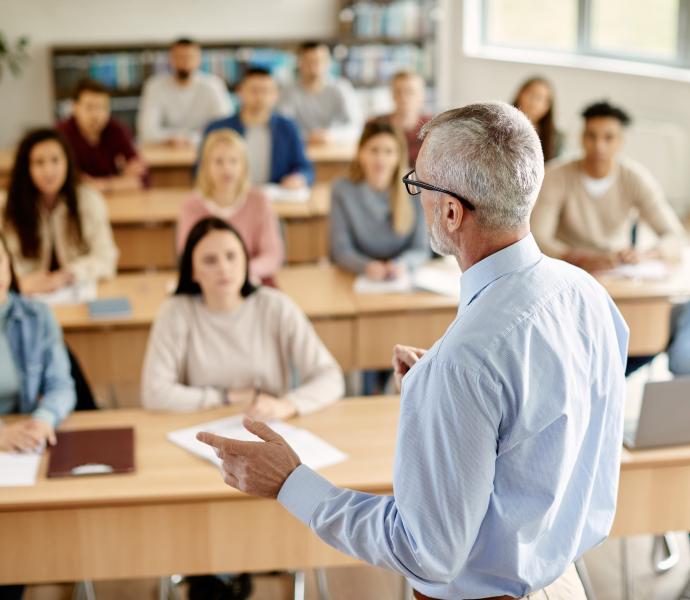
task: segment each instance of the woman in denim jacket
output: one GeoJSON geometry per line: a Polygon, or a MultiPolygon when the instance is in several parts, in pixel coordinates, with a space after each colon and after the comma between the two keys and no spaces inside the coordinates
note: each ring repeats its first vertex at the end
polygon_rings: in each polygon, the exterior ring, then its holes
{"type": "Polygon", "coordinates": [[[0,423],[0,451],[8,452],[33,450],[44,443],[55,444],[54,428],[74,409],[76,401],[75,387],[70,372],[70,365],[60,329],[49,308],[45,305],[21,296],[5,240],[0,234],[0,414],[20,413],[28,416],[4,424],[0,423]]]}

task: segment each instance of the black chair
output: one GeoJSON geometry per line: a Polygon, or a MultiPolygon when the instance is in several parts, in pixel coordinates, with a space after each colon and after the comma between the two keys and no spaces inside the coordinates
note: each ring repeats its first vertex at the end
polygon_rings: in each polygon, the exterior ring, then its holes
{"type": "Polygon", "coordinates": [[[67,351],[70,363],[71,375],[74,381],[77,399],[75,410],[79,411],[98,410],[91,388],[78,360],[71,350],[66,346],[67,351]]]}

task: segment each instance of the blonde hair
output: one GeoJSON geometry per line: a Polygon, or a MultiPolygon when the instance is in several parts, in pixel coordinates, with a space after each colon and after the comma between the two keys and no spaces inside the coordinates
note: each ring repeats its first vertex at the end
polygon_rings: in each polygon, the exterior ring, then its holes
{"type": "Polygon", "coordinates": [[[358,183],[364,181],[365,177],[359,158],[360,151],[369,140],[378,135],[383,134],[389,135],[395,139],[398,148],[399,156],[398,165],[394,172],[390,183],[389,200],[392,218],[393,230],[399,235],[405,235],[411,232],[415,224],[416,216],[412,200],[408,194],[402,180],[407,168],[407,159],[408,155],[406,142],[400,133],[387,122],[380,120],[375,120],[366,124],[359,141],[357,153],[350,166],[349,177],[352,181],[358,183]]]}
{"type": "Polygon", "coordinates": [[[243,171],[236,185],[237,198],[243,196],[249,189],[250,185],[250,181],[245,142],[241,136],[235,131],[231,129],[220,129],[212,132],[207,136],[203,144],[200,163],[195,183],[197,188],[201,191],[205,198],[213,199],[214,191],[214,187],[209,173],[210,155],[215,146],[221,143],[227,144],[231,147],[239,150],[241,155],[243,166],[243,171]]]}

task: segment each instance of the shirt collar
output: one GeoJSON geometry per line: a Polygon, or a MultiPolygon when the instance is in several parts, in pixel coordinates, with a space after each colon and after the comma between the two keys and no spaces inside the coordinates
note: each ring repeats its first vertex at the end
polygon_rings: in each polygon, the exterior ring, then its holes
{"type": "Polygon", "coordinates": [[[531,233],[517,242],[487,257],[475,264],[461,275],[461,285],[460,308],[468,306],[481,291],[493,282],[501,277],[529,266],[537,262],[541,258],[542,254],[531,233]]]}

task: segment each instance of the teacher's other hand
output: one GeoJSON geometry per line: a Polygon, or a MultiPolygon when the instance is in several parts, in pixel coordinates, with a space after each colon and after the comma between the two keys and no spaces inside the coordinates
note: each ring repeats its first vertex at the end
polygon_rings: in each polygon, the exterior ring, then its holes
{"type": "Polygon", "coordinates": [[[250,495],[275,499],[287,478],[301,463],[299,457],[283,438],[264,423],[245,417],[243,424],[246,429],[264,441],[260,442],[243,441],[226,438],[211,433],[203,432],[197,434],[198,440],[209,445],[215,449],[222,462],[222,474],[226,484],[250,495]]]}
{"type": "Polygon", "coordinates": [[[403,377],[412,367],[426,352],[427,350],[404,345],[396,344],[393,349],[392,365],[394,370],[394,377],[397,391],[400,392],[403,377]]]}

